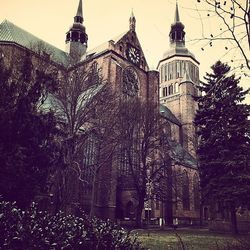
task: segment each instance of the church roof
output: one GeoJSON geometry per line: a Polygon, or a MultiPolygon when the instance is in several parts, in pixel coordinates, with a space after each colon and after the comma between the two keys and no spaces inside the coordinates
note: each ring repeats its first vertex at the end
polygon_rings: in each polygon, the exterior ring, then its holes
{"type": "Polygon", "coordinates": [[[95,56],[108,50],[109,50],[109,41],[114,41],[112,42],[116,43],[124,37],[128,32],[129,31],[126,31],[119,35],[112,38],[108,41],[103,43],[100,45],[94,48],[89,51],[87,51],[87,57],[95,56]]]}
{"type": "Polygon", "coordinates": [[[69,55],[65,52],[48,43],[28,32],[17,26],[11,22],[7,20],[4,20],[0,25],[0,44],[1,42],[12,43],[17,44],[29,49],[33,50],[35,53],[35,50],[40,48],[45,50],[43,51],[50,55],[52,60],[59,64],[61,64],[65,66],[68,65],[69,61],[69,55]]]}
{"type": "Polygon", "coordinates": [[[179,126],[181,126],[181,123],[179,121],[171,111],[165,106],[164,105],[160,104],[160,114],[165,118],[171,122],[179,126]]]}
{"type": "Polygon", "coordinates": [[[163,56],[164,59],[169,58],[173,56],[188,56],[193,58],[194,60],[195,58],[195,57],[193,53],[188,50],[185,46],[176,46],[166,51],[163,56]]]}
{"type": "Polygon", "coordinates": [[[187,151],[182,147],[182,145],[172,140],[169,140],[169,144],[171,149],[171,156],[173,160],[174,160],[176,164],[179,164],[184,166],[193,168],[197,168],[197,160],[187,151]]]}

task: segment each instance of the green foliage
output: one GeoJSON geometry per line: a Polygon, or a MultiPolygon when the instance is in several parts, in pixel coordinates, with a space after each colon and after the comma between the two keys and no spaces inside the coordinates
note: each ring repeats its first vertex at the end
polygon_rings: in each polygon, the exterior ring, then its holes
{"type": "Polygon", "coordinates": [[[248,116],[249,116],[250,106],[242,103],[248,91],[244,91],[239,85],[240,79],[236,79],[234,75],[230,75],[230,67],[218,61],[212,68],[213,72],[205,77],[206,81],[200,88],[204,95],[198,98],[199,109],[195,119],[195,123],[197,127],[199,139],[199,146],[198,150],[199,166],[202,190],[204,195],[219,200],[234,202],[234,204],[244,204],[250,195],[250,161],[249,157],[250,147],[250,130],[248,116]]]}
{"type": "Polygon", "coordinates": [[[89,249],[110,250],[114,249],[127,250],[137,250],[142,249],[137,239],[110,221],[102,221],[96,218],[90,219],[83,213],[78,217],[71,215],[67,216],[61,212],[54,215],[50,215],[45,212],[39,211],[34,203],[26,210],[22,211],[16,207],[15,203],[5,202],[0,202],[0,249],[24,249],[26,250],[33,249],[89,249]]]}
{"type": "Polygon", "coordinates": [[[49,169],[53,164],[58,156],[58,150],[55,146],[54,139],[56,132],[56,123],[52,113],[43,114],[37,108],[39,103],[44,97],[54,82],[52,75],[45,73],[45,69],[34,70],[31,60],[31,57],[28,53],[21,61],[11,68],[6,68],[1,60],[0,63],[0,162],[0,194],[7,200],[17,201],[17,204],[22,207],[29,205],[34,196],[45,191],[46,182],[49,169]]]}

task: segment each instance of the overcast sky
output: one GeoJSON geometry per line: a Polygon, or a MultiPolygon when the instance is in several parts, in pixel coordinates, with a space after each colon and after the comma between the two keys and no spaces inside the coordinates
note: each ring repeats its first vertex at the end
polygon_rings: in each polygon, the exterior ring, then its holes
{"type": "MultiPolygon", "coordinates": [[[[176,0],[83,0],[84,24],[89,37],[88,48],[89,50],[108,40],[128,30],[129,18],[132,8],[137,21],[136,30],[138,36],[150,68],[156,68],[158,62],[162,57],[163,53],[169,48],[169,41],[168,36],[171,24],[174,20],[176,0]]],[[[46,41],[61,49],[65,49],[65,34],[73,22],[73,17],[75,16],[79,0],[0,0],[0,21],[6,19],[46,41]]],[[[180,18],[185,26],[187,46],[195,55],[200,63],[200,78],[202,79],[203,75],[216,60],[230,61],[230,56],[222,57],[225,53],[224,44],[218,44],[218,46],[201,50],[203,46],[202,42],[198,43],[190,42],[193,38],[199,38],[202,31],[202,26],[199,17],[199,13],[195,11],[197,0],[178,0],[179,6],[180,18]]],[[[208,35],[212,33],[214,28],[219,28],[219,23],[210,21],[202,24],[208,35]]],[[[249,78],[244,82],[244,86],[250,85],[249,78]]]]}

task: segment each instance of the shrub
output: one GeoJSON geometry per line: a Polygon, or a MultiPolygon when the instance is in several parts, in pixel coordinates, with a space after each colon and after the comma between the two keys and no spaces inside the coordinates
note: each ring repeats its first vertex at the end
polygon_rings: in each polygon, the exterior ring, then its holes
{"type": "Polygon", "coordinates": [[[0,249],[19,249],[17,250],[23,249],[27,250],[32,249],[48,249],[53,250],[62,249],[66,250],[75,249],[80,249],[115,250],[137,250],[142,249],[136,237],[131,235],[123,229],[109,220],[103,221],[96,218],[90,219],[83,211],[80,217],[72,215],[66,215],[62,212],[52,215],[38,210],[36,204],[34,203],[25,211],[18,209],[15,203],[1,201],[0,204],[0,249]]]}

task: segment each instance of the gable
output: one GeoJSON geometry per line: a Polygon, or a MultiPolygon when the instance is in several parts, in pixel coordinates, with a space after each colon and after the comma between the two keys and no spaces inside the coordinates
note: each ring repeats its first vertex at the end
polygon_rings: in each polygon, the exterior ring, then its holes
{"type": "Polygon", "coordinates": [[[129,30],[128,32],[125,32],[100,45],[93,49],[87,52],[87,59],[91,59],[96,57],[107,52],[108,51],[113,51],[117,54],[123,58],[124,58],[136,66],[146,71],[150,70],[149,69],[147,62],[138,38],[136,32],[134,31],[129,30]],[[136,62],[132,61],[128,54],[128,50],[132,48],[134,48],[139,54],[139,59],[140,57],[139,63],[134,63],[136,62]]]}

